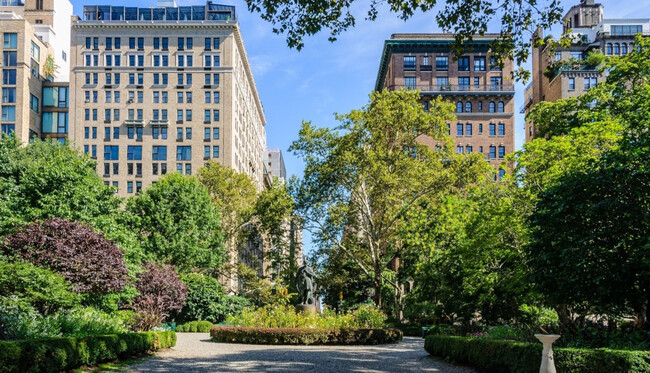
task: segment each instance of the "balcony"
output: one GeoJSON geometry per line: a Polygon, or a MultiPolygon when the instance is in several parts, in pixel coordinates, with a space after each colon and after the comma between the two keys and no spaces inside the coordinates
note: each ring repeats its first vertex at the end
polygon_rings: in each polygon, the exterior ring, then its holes
{"type": "Polygon", "coordinates": [[[129,119],[125,120],[123,124],[127,126],[142,126],[144,125],[144,121],[142,120],[129,119]]]}
{"type": "Polygon", "coordinates": [[[423,95],[431,94],[452,95],[514,95],[514,85],[453,85],[450,84],[446,85],[420,85],[412,86],[406,85],[394,85],[386,87],[390,91],[397,90],[405,88],[415,90],[415,89],[420,90],[423,95]]]}
{"type": "Polygon", "coordinates": [[[150,120],[149,123],[149,125],[156,126],[169,126],[169,120],[150,120]]]}

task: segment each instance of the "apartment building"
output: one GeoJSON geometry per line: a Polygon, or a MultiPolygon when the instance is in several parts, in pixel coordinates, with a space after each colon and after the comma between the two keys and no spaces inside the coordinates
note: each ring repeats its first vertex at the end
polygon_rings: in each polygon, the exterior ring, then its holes
{"type": "MultiPolygon", "coordinates": [[[[520,112],[527,114],[540,101],[555,101],[559,99],[579,96],[603,80],[605,76],[599,73],[598,66],[590,65],[585,61],[591,52],[597,52],[612,56],[626,55],[633,47],[635,34],[650,35],[650,19],[604,19],[604,6],[591,0],[582,0],[580,3],[570,8],[563,18],[564,32],[569,34],[574,42],[569,47],[552,50],[549,46],[534,47],[532,53],[532,80],[525,90],[525,100],[520,112]]],[[[525,127],[526,141],[533,139],[538,133],[533,121],[526,121],[525,127]]],[[[533,39],[544,38],[543,30],[539,29],[533,34],[533,39]]]]}
{"type": "Polygon", "coordinates": [[[283,182],[287,181],[286,180],[286,169],[283,156],[281,150],[277,148],[268,148],[266,153],[264,161],[267,171],[271,177],[277,178],[283,182]]]}
{"type": "Polygon", "coordinates": [[[250,176],[259,188],[263,187],[263,159],[266,148],[265,117],[248,61],[234,7],[209,2],[199,6],[178,6],[172,1],[160,1],[158,7],[146,8],[115,6],[83,6],[83,19],[73,19],[71,39],[70,120],[74,144],[97,161],[98,172],[108,184],[117,187],[119,195],[134,195],[170,171],[192,175],[209,160],[214,160],[250,176]]]}
{"type": "MultiPolygon", "coordinates": [[[[390,39],[385,41],[376,82],[375,90],[420,89],[424,110],[428,110],[428,101],[439,95],[456,105],[457,122],[448,124],[450,136],[454,139],[457,153],[481,153],[496,169],[504,160],[505,155],[514,151],[514,84],[511,79],[513,64],[509,59],[501,65],[489,53],[489,45],[499,34],[487,34],[476,37],[465,45],[472,51],[456,59],[451,47],[455,37],[451,33],[435,33],[433,34],[393,34],[390,39]]],[[[421,138],[422,142],[430,146],[435,145],[431,138],[421,138]]],[[[499,170],[501,177],[504,171],[499,170]]]]}
{"type": "Polygon", "coordinates": [[[13,133],[23,144],[32,138],[49,137],[52,127],[56,129],[55,136],[64,139],[67,135],[68,129],[67,114],[63,114],[52,119],[52,116],[42,117],[43,95],[43,86],[45,81],[65,82],[67,78],[69,49],[70,19],[72,15],[72,4],[67,0],[0,0],[0,44],[2,79],[0,88],[2,92],[0,130],[5,134],[13,133]]]}

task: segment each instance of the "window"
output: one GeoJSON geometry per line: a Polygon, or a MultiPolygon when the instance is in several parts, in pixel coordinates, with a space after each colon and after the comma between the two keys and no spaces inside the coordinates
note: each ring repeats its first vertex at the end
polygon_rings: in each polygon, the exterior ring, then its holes
{"type": "Polygon", "coordinates": [[[474,86],[476,89],[480,88],[480,79],[479,77],[475,77],[474,80],[474,86]]]}
{"type": "Polygon", "coordinates": [[[499,101],[498,104],[498,111],[499,113],[503,113],[504,111],[504,103],[503,101],[499,101]]]}
{"type": "Polygon", "coordinates": [[[131,145],[127,147],[127,160],[142,160],[142,146],[133,146],[131,145]]]}
{"type": "Polygon", "coordinates": [[[489,148],[489,152],[488,159],[495,159],[496,157],[496,146],[490,146],[489,148]]]}
{"type": "Polygon", "coordinates": [[[105,48],[108,50],[112,50],[112,40],[114,40],[110,37],[107,37],[105,40],[105,48]]]}
{"type": "Polygon", "coordinates": [[[114,127],[113,130],[113,138],[115,139],[119,139],[120,129],[119,127],[114,127]]]}
{"type": "Polygon", "coordinates": [[[498,135],[501,136],[505,136],[505,124],[503,123],[499,123],[498,126],[498,135]]]}
{"type": "Polygon", "coordinates": [[[204,130],[204,140],[210,140],[211,133],[211,129],[208,127],[207,126],[204,130]]]}
{"type": "Polygon", "coordinates": [[[179,140],[183,140],[183,129],[184,128],[181,127],[177,128],[177,138],[175,139],[179,140]]]}
{"type": "Polygon", "coordinates": [[[429,58],[428,56],[424,56],[422,59],[422,65],[427,66],[429,66],[429,58]]]}
{"type": "Polygon", "coordinates": [[[17,66],[17,52],[15,51],[4,51],[3,54],[3,62],[5,67],[13,67],[17,66]]]}
{"type": "Polygon", "coordinates": [[[482,111],[483,109],[483,105],[482,101],[478,101],[478,111],[482,111]]]}
{"type": "Polygon", "coordinates": [[[131,181],[127,181],[127,193],[133,193],[133,182],[131,181]]]}
{"type": "Polygon", "coordinates": [[[568,80],[568,89],[571,90],[575,90],[575,78],[571,77],[568,80]]]}
{"type": "Polygon", "coordinates": [[[15,103],[16,101],[16,88],[2,88],[2,103],[15,103]]]}
{"type": "Polygon", "coordinates": [[[496,112],[496,107],[495,102],[491,101],[489,104],[489,112],[492,113],[496,112]]]}
{"type": "Polygon", "coordinates": [[[628,51],[628,45],[626,43],[622,43],[621,46],[621,54],[623,55],[627,55],[628,51]]]}
{"type": "Polygon", "coordinates": [[[205,103],[211,103],[211,92],[205,92],[205,103]]]}
{"type": "Polygon", "coordinates": [[[97,127],[92,127],[92,139],[97,139],[97,127]]]}
{"type": "Polygon", "coordinates": [[[210,120],[211,116],[211,110],[207,109],[205,110],[204,111],[204,122],[208,123],[212,120],[210,120]]]}
{"type": "Polygon", "coordinates": [[[192,111],[193,110],[189,109],[185,111],[185,118],[186,116],[185,120],[187,121],[191,121],[192,119],[192,111]]]}
{"type": "Polygon", "coordinates": [[[190,127],[186,127],[186,139],[192,139],[192,128],[190,127]]]}
{"type": "Polygon", "coordinates": [[[219,55],[209,54],[204,54],[204,66],[207,67],[219,67],[220,65],[220,57],[219,55]]]}
{"type": "Polygon", "coordinates": [[[9,135],[15,132],[15,124],[10,124],[6,123],[8,124],[2,124],[1,127],[1,132],[9,135]]]}
{"type": "Polygon", "coordinates": [[[4,121],[11,121],[11,122],[15,121],[15,106],[2,106],[2,111],[1,120],[4,121]]]}
{"type": "Polygon", "coordinates": [[[416,57],[414,56],[405,56],[404,55],[403,60],[404,66],[403,64],[404,71],[415,71],[416,69],[416,57]]]}
{"type": "Polygon", "coordinates": [[[459,145],[457,147],[457,153],[461,154],[465,151],[464,150],[463,146],[459,145]]]}
{"type": "Polygon", "coordinates": [[[219,151],[219,146],[213,146],[213,158],[219,158],[219,154],[220,150],[219,151]]]}
{"type": "Polygon", "coordinates": [[[84,56],[84,66],[97,66],[99,65],[98,60],[99,62],[99,54],[93,53],[86,53],[84,56]]]}
{"type": "Polygon", "coordinates": [[[468,102],[465,103],[465,112],[469,112],[468,113],[472,112],[472,103],[468,101],[468,102]]]}
{"type": "Polygon", "coordinates": [[[176,160],[179,161],[191,161],[191,146],[177,146],[177,151],[176,160]]]}
{"type": "Polygon", "coordinates": [[[214,122],[218,122],[220,117],[219,112],[220,111],[216,109],[214,110],[213,111],[213,120],[214,122]]]}
{"type": "Polygon", "coordinates": [[[448,88],[449,84],[449,82],[448,77],[436,77],[436,85],[437,85],[439,90],[443,90],[448,88]]]}
{"type": "Polygon", "coordinates": [[[505,170],[503,169],[499,169],[498,173],[499,177],[499,180],[503,179],[503,178],[505,175],[505,170]]]}
{"type": "Polygon", "coordinates": [[[414,77],[404,77],[404,86],[408,89],[415,89],[416,87],[416,78],[414,77]]]}
{"type": "Polygon", "coordinates": [[[591,78],[585,77],[584,80],[584,86],[585,90],[587,90],[596,86],[597,84],[597,78],[593,77],[591,78]]]}
{"type": "Polygon", "coordinates": [[[583,58],[583,53],[579,51],[571,51],[570,54],[570,58],[578,60],[582,60],[583,58]]]}
{"type": "Polygon", "coordinates": [[[483,124],[481,123],[480,122],[479,127],[478,131],[480,135],[481,134],[483,133],[483,124]]]}
{"type": "Polygon", "coordinates": [[[191,163],[186,163],[185,166],[185,173],[186,175],[190,175],[191,173],[191,163]]]}
{"type": "Polygon", "coordinates": [[[214,127],[216,128],[213,128],[213,138],[214,140],[218,140],[220,137],[220,132],[218,127],[214,127]]]}
{"type": "Polygon", "coordinates": [[[607,43],[606,48],[606,54],[608,55],[612,55],[613,53],[613,44],[611,43],[607,43]]]}
{"type": "Polygon", "coordinates": [[[210,158],[211,151],[211,147],[209,146],[204,146],[204,157],[205,159],[210,158]]]}
{"type": "Polygon", "coordinates": [[[90,137],[90,127],[84,127],[84,139],[89,139],[90,137]]]}
{"type": "Polygon", "coordinates": [[[560,61],[562,58],[562,53],[560,52],[555,52],[555,61],[560,61]]]}
{"type": "MultiPolygon", "coordinates": [[[[112,85],[112,74],[110,73],[106,73],[105,76],[106,85],[112,85]]],[[[87,85],[88,83],[88,76],[86,78],[87,85]]],[[[89,74],[85,74],[87,75],[89,74]]]]}
{"type": "Polygon", "coordinates": [[[105,145],[104,148],[104,159],[107,160],[119,160],[119,146],[115,145],[105,145]]]}
{"type": "Polygon", "coordinates": [[[220,42],[220,38],[205,38],[205,50],[218,49],[219,49],[220,42]]]}
{"type": "Polygon", "coordinates": [[[138,49],[140,50],[144,49],[144,38],[142,37],[138,37],[137,40],[138,49]]]}
{"type": "Polygon", "coordinates": [[[16,70],[14,69],[3,69],[3,79],[2,81],[4,85],[15,85],[16,83],[16,70]]]}
{"type": "Polygon", "coordinates": [[[464,91],[469,90],[470,86],[470,78],[468,77],[459,77],[458,80],[459,86],[459,90],[464,91]]]}
{"type": "Polygon", "coordinates": [[[459,58],[458,59],[458,71],[469,71],[469,57],[461,57],[459,58]]]}
{"type": "Polygon", "coordinates": [[[499,146],[498,149],[498,154],[499,158],[504,158],[505,156],[505,146],[499,146]]]}
{"type": "Polygon", "coordinates": [[[497,71],[501,71],[502,69],[501,64],[500,66],[500,61],[498,61],[496,57],[490,57],[490,70],[497,71]]]}
{"type": "Polygon", "coordinates": [[[153,39],[153,49],[155,50],[160,49],[160,38],[156,37],[154,38],[153,39]]]}
{"type": "Polygon", "coordinates": [[[463,103],[460,101],[459,100],[456,104],[456,112],[461,113],[463,110],[463,103]]]}
{"type": "Polygon", "coordinates": [[[448,69],[448,56],[437,56],[436,59],[436,70],[445,71],[449,70],[448,69]]]}
{"type": "Polygon", "coordinates": [[[611,35],[612,35],[621,36],[619,35],[631,36],[642,32],[642,25],[612,25],[611,28],[611,35]]]}
{"type": "Polygon", "coordinates": [[[159,103],[160,96],[160,92],[158,91],[153,91],[153,103],[159,103]]]}
{"type": "Polygon", "coordinates": [[[4,41],[3,45],[4,49],[17,49],[17,33],[4,33],[4,41]]]}
{"type": "Polygon", "coordinates": [[[166,91],[162,91],[161,94],[162,99],[162,103],[167,103],[168,101],[168,92],[166,91]]]}
{"type": "Polygon", "coordinates": [[[501,90],[502,88],[502,78],[500,77],[491,77],[490,80],[491,90],[501,90]]]}
{"type": "Polygon", "coordinates": [[[183,103],[183,96],[184,98],[183,92],[177,92],[177,102],[179,103],[183,103]]]}
{"type": "Polygon", "coordinates": [[[188,67],[192,67],[193,65],[193,54],[189,54],[185,53],[187,54],[177,54],[177,66],[179,67],[183,67],[187,66],[188,67]]]}
{"type": "Polygon", "coordinates": [[[466,148],[466,152],[468,153],[472,153],[473,149],[474,148],[470,145],[467,145],[466,148]]]}
{"type": "Polygon", "coordinates": [[[474,57],[474,70],[477,71],[485,71],[486,69],[486,61],[485,57],[474,57]]]}
{"type": "Polygon", "coordinates": [[[470,123],[466,123],[465,128],[465,135],[468,136],[472,136],[472,124],[470,123]]]}
{"type": "Polygon", "coordinates": [[[219,103],[220,101],[220,93],[218,91],[214,91],[216,92],[213,92],[213,103],[219,103]]]}
{"type": "Polygon", "coordinates": [[[120,110],[118,109],[114,109],[113,112],[114,119],[115,121],[119,121],[120,119],[120,110]]]}
{"type": "Polygon", "coordinates": [[[165,146],[153,146],[152,155],[152,160],[157,161],[161,161],[159,160],[166,161],[167,159],[167,147],[165,146]]]}
{"type": "Polygon", "coordinates": [[[620,55],[620,45],[619,43],[615,43],[614,46],[614,55],[620,55]]]}
{"type": "Polygon", "coordinates": [[[459,123],[457,125],[457,136],[463,136],[463,124],[459,123]]]}
{"type": "Polygon", "coordinates": [[[490,123],[489,126],[489,136],[495,136],[496,134],[496,125],[494,123],[490,123]]]}

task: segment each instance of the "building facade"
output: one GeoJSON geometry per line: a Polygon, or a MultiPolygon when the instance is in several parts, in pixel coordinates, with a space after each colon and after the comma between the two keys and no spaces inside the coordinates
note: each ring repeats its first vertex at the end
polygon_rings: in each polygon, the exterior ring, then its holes
{"type": "MultiPolygon", "coordinates": [[[[52,122],[44,122],[41,114],[43,98],[43,84],[47,81],[63,82],[67,80],[69,48],[70,20],[72,13],[72,6],[68,0],[0,0],[0,35],[2,39],[0,44],[2,79],[1,84],[2,96],[0,126],[3,133],[14,133],[23,144],[32,138],[46,138],[52,122]]],[[[60,126],[56,123],[57,131],[56,137],[66,138],[68,131],[67,115],[62,115],[60,126]]]]}
{"type": "MultiPolygon", "coordinates": [[[[605,76],[599,73],[598,66],[590,65],[585,61],[591,52],[599,52],[610,56],[614,55],[618,56],[625,55],[633,48],[635,34],[650,35],[650,19],[604,19],[604,7],[593,0],[584,0],[569,9],[563,18],[564,30],[574,42],[567,48],[560,47],[553,50],[549,45],[533,48],[532,53],[532,81],[526,88],[524,105],[519,112],[527,114],[540,101],[555,101],[559,99],[579,96],[603,80],[605,76]]],[[[525,126],[526,141],[533,139],[537,133],[537,129],[532,121],[527,120],[525,126]]],[[[533,39],[544,39],[543,29],[535,32],[533,39]]]]}
{"type": "Polygon", "coordinates": [[[170,171],[192,175],[209,160],[214,160],[250,176],[259,188],[263,187],[263,159],[266,148],[265,117],[248,61],[234,7],[210,3],[200,6],[179,7],[169,0],[154,8],[103,6],[85,6],[83,19],[73,20],[71,39],[70,117],[73,143],[96,160],[99,173],[109,185],[116,186],[120,195],[133,195],[170,171]]]}
{"type": "MultiPolygon", "coordinates": [[[[493,166],[498,167],[504,160],[505,155],[514,151],[514,84],[511,79],[513,64],[510,60],[504,62],[501,67],[488,51],[490,42],[497,38],[498,34],[487,34],[483,36],[477,36],[467,45],[473,51],[456,59],[451,47],[454,42],[454,34],[444,33],[436,34],[393,34],[390,39],[385,41],[375,88],[376,90],[415,89],[420,90],[425,109],[428,109],[428,101],[439,95],[456,105],[457,122],[448,124],[449,134],[454,140],[457,153],[481,153],[493,166]]],[[[420,140],[427,145],[434,146],[432,139],[426,138],[420,140]]]]}
{"type": "Polygon", "coordinates": [[[264,162],[268,173],[271,177],[275,177],[284,182],[286,181],[286,169],[282,153],[280,149],[276,148],[268,148],[265,157],[264,162]]]}

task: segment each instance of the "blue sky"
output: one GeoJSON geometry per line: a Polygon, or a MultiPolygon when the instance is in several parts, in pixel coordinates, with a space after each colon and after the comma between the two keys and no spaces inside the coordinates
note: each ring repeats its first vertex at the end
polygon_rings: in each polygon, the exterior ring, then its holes
{"type": "MultiPolygon", "coordinates": [[[[303,119],[320,126],[335,126],[333,112],[344,113],[359,108],[368,102],[368,95],[374,87],[384,40],[388,39],[392,33],[415,32],[441,32],[435,23],[435,12],[420,13],[405,22],[384,8],[375,22],[364,21],[364,15],[370,1],[359,0],[352,12],[357,16],[357,26],[340,36],[338,41],[331,43],[327,40],[327,34],[321,34],[306,39],[305,46],[301,52],[287,48],[284,36],[272,33],[272,25],[262,20],[259,15],[248,12],[244,1],[214,1],[237,6],[238,19],[260,97],[264,106],[267,122],[267,146],[279,148],[283,151],[288,174],[302,175],[303,166],[300,161],[286,150],[296,137],[303,119]]],[[[603,0],[606,18],[650,18],[650,9],[646,1],[624,0],[603,0]]],[[[517,112],[523,101],[523,84],[516,84],[515,104],[516,112],[516,144],[519,149],[524,141],[523,116],[517,112]]],[[[82,6],[104,4],[133,6],[133,1],[114,0],[110,1],[72,0],[75,14],[81,15],[82,6]]],[[[205,4],[204,0],[176,0],[179,5],[205,4]]],[[[560,1],[565,10],[578,3],[578,0],[560,1]]],[[[156,0],[138,1],[138,6],[156,6],[156,0]]],[[[492,24],[489,32],[500,32],[499,23],[492,24]]],[[[310,246],[306,239],[306,247],[310,246]]]]}

